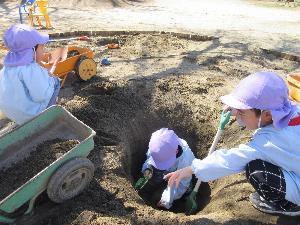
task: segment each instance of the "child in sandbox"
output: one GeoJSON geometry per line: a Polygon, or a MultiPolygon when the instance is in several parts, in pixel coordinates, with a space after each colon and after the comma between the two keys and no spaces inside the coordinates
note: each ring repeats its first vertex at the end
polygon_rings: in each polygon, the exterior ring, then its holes
{"type": "MultiPolygon", "coordinates": [[[[49,41],[49,36],[41,34],[34,29],[26,25],[18,24],[10,27],[4,34],[4,42],[9,51],[4,59],[4,66],[0,72],[0,109],[5,115],[7,117],[18,124],[22,124],[35,116],[48,107],[56,103],[58,94],[60,89],[60,83],[58,78],[53,76],[44,68],[38,64],[44,57],[44,44],[49,41]]],[[[56,65],[59,59],[58,59],[53,63],[56,65]]]]}
{"type": "Polygon", "coordinates": [[[178,186],[182,179],[190,178],[194,173],[198,179],[205,181],[210,181],[239,172],[246,171],[246,177],[256,192],[250,195],[250,201],[254,207],[263,212],[274,214],[280,214],[292,216],[296,216],[300,215],[300,115],[300,106],[289,100],[287,87],[283,79],[273,72],[258,72],[243,79],[231,94],[221,97],[221,101],[225,104],[225,111],[230,110],[232,115],[242,124],[247,128],[251,130],[256,130],[251,141],[246,144],[242,144],[237,148],[233,148],[228,150],[222,149],[216,151],[202,160],[198,159],[193,160],[192,165],[185,168],[169,174],[164,177],[168,180],[169,187],[178,186]]]}
{"type": "Polygon", "coordinates": [[[161,128],[153,133],[150,140],[149,144],[149,148],[147,154],[147,159],[144,163],[142,167],[142,173],[146,176],[150,176],[151,178],[147,184],[140,192],[142,195],[145,194],[152,197],[157,193],[161,194],[160,198],[161,199],[154,203],[159,207],[169,209],[172,205],[173,201],[181,198],[188,189],[190,185],[191,179],[190,177],[181,180],[177,187],[167,187],[167,182],[164,181],[163,176],[168,173],[185,167],[191,165],[191,164],[195,157],[185,140],[181,139],[175,134],[173,130],[169,130],[168,128],[161,128]]]}

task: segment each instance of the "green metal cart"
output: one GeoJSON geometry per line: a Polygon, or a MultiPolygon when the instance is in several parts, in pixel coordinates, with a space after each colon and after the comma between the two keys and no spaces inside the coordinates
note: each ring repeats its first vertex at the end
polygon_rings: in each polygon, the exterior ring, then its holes
{"type": "Polygon", "coordinates": [[[18,127],[4,134],[0,138],[0,170],[3,168],[8,168],[14,163],[23,159],[32,152],[32,154],[39,154],[34,151],[36,146],[46,141],[58,138],[65,140],[75,139],[79,141],[77,145],[68,151],[29,180],[0,201],[0,223],[13,223],[19,217],[32,211],[36,199],[40,194],[46,190],[50,199],[55,202],[60,203],[77,195],[89,184],[94,174],[94,166],[92,162],[86,158],[94,146],[93,136],[95,136],[95,131],[76,118],[69,112],[60,106],[52,106],[33,119],[18,127]]]}

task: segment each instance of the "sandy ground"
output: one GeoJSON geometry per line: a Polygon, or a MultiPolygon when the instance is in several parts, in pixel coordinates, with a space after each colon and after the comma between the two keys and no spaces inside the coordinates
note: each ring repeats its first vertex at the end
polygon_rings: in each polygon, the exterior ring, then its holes
{"type": "MultiPolygon", "coordinates": [[[[185,138],[198,158],[204,158],[215,134],[221,107],[218,97],[230,91],[239,80],[248,74],[260,70],[276,71],[283,76],[299,68],[299,63],[275,57],[256,48],[250,49],[248,45],[236,42],[221,44],[218,39],[201,42],[188,41],[167,35],[135,35],[109,37],[113,40],[119,40],[122,47],[118,49],[101,51],[105,38],[94,38],[91,43],[75,42],[76,45],[88,46],[97,52],[95,59],[98,62],[105,56],[110,58],[112,63],[109,67],[98,64],[98,76],[87,82],[83,83],[73,77],[61,92],[61,104],[96,131],[95,147],[89,157],[94,162],[96,169],[93,181],[83,194],[61,205],[55,205],[44,197],[33,216],[22,218],[17,224],[61,225],[116,224],[264,224],[299,224],[299,218],[291,218],[267,215],[259,212],[252,207],[248,200],[248,196],[254,190],[247,182],[243,173],[231,176],[202,186],[198,199],[201,211],[192,216],[185,216],[183,212],[181,202],[175,204],[172,212],[163,211],[147,206],[134,190],[132,184],[139,176],[139,170],[144,159],[151,133],[157,129],[164,126],[174,129],[180,137],[185,138]]],[[[220,147],[232,147],[248,141],[251,136],[250,132],[240,130],[235,121],[231,121],[220,144],[220,147]]]]}
{"type": "MultiPolygon", "coordinates": [[[[210,1],[198,0],[189,0],[188,3],[183,0],[149,0],[145,1],[141,0],[137,1],[119,0],[95,0],[83,1],[75,0],[67,1],[51,0],[50,5],[49,12],[55,31],[84,30],[157,30],[190,32],[201,33],[207,35],[221,36],[224,39],[234,40],[245,43],[250,43],[265,47],[300,55],[300,15],[299,7],[295,8],[282,6],[276,1],[219,0],[210,1]]],[[[11,24],[18,21],[18,16],[17,5],[11,1],[4,1],[4,3],[0,3],[0,8],[2,31],[11,24]]]]}
{"type": "MultiPolygon", "coordinates": [[[[45,225],[146,224],[299,224],[299,218],[291,218],[267,215],[259,212],[250,205],[248,197],[253,190],[246,180],[244,174],[237,174],[202,186],[198,197],[201,210],[194,216],[185,216],[181,208],[180,202],[174,205],[173,212],[158,210],[146,205],[133,189],[132,184],[138,178],[141,165],[144,159],[151,133],[157,129],[164,126],[174,129],[178,135],[187,141],[197,157],[202,158],[206,155],[216,131],[221,105],[219,101],[220,96],[229,92],[240,79],[255,71],[264,70],[276,71],[284,77],[288,74],[299,70],[300,64],[268,54],[258,47],[282,48],[296,54],[299,50],[298,33],[299,10],[290,8],[262,8],[247,2],[234,0],[209,2],[190,0],[189,5],[184,1],[167,0],[163,1],[88,1],[72,1],[62,3],[57,7],[59,1],[53,0],[50,12],[55,30],[50,32],[81,30],[116,30],[120,29],[145,30],[171,30],[201,33],[207,35],[218,35],[222,38],[202,42],[188,41],[168,35],[138,35],[95,38],[90,42],[74,42],[73,45],[88,46],[96,52],[95,60],[98,64],[98,76],[87,82],[80,82],[75,75],[70,75],[68,82],[60,94],[60,103],[96,131],[95,146],[89,157],[94,162],[96,169],[94,178],[89,187],[79,196],[61,205],[52,204],[43,194],[34,215],[21,218],[16,224],[45,225]],[[111,50],[102,50],[106,39],[110,41],[117,40],[121,43],[121,49],[111,50]],[[103,57],[109,57],[112,63],[110,66],[101,66],[100,62],[103,57]],[[75,3],[76,7],[69,7],[75,3]],[[262,10],[256,15],[257,10],[262,10]]],[[[235,121],[230,121],[219,147],[232,147],[248,141],[251,136],[250,132],[240,130],[235,121]]],[[[2,32],[12,23],[17,21],[16,6],[9,1],[0,2],[2,32]]],[[[4,57],[5,51],[0,50],[0,57],[4,57]]],[[[47,49],[58,47],[52,44],[47,49]]]]}

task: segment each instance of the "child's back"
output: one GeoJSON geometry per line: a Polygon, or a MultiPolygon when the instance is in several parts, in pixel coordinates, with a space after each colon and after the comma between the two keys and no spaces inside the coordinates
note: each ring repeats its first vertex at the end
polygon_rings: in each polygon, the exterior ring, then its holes
{"type": "Polygon", "coordinates": [[[152,176],[149,181],[149,185],[144,188],[146,189],[139,192],[148,196],[154,201],[157,206],[169,209],[172,205],[174,200],[181,198],[188,189],[191,182],[191,178],[183,179],[178,187],[172,188],[167,187],[167,182],[163,178],[165,174],[185,167],[190,166],[195,157],[193,153],[185,140],[179,138],[173,131],[166,128],[161,128],[161,129],[153,133],[150,140],[149,144],[149,148],[147,154],[147,160],[143,163],[142,171],[144,174],[146,170],[152,170],[152,176]]]}
{"type": "Polygon", "coordinates": [[[48,75],[48,71],[37,64],[37,63],[33,62],[25,66],[4,67],[0,72],[0,107],[3,112],[11,119],[17,123],[21,124],[30,119],[39,113],[47,107],[53,93],[55,82],[53,78],[48,75]]]}
{"type": "Polygon", "coordinates": [[[4,36],[5,45],[10,49],[4,60],[4,66],[0,72],[0,110],[10,119],[14,121],[18,124],[21,124],[32,118],[48,107],[52,103],[54,98],[56,99],[60,86],[58,78],[54,77],[48,75],[48,71],[37,63],[43,56],[43,45],[49,40],[49,36],[40,34],[32,28],[22,24],[18,24],[11,27],[7,30],[4,36]]]}

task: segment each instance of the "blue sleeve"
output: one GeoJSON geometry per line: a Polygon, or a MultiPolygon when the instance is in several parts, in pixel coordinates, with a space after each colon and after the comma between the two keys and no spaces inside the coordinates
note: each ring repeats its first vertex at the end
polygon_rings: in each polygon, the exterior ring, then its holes
{"type": "MultiPolygon", "coordinates": [[[[186,178],[182,179],[177,188],[174,184],[172,187],[168,187],[163,191],[161,199],[161,204],[162,204],[168,209],[171,207],[174,200],[180,199],[187,190],[189,188],[190,184],[192,178],[186,178]]],[[[181,169],[190,166],[195,158],[194,154],[192,152],[188,146],[184,146],[184,152],[182,156],[184,156],[179,158],[178,168],[176,169],[181,169]]]]}
{"type": "Polygon", "coordinates": [[[147,158],[142,167],[142,174],[147,168],[151,168],[151,163],[150,165],[149,160],[150,154],[149,149],[146,154],[147,158]]]}
{"type": "Polygon", "coordinates": [[[192,170],[196,177],[202,181],[206,182],[218,179],[219,178],[233,174],[238,173],[244,170],[246,165],[251,161],[257,159],[261,158],[260,152],[254,148],[244,144],[240,144],[239,148],[233,148],[228,150],[224,149],[217,150],[203,160],[197,159],[193,160],[192,165],[192,170]]]}
{"type": "Polygon", "coordinates": [[[28,72],[23,77],[22,81],[24,85],[27,90],[30,97],[31,97],[34,102],[42,102],[46,100],[49,100],[53,93],[54,89],[54,77],[50,77],[47,70],[43,68],[38,65],[35,65],[31,66],[28,72]]]}

